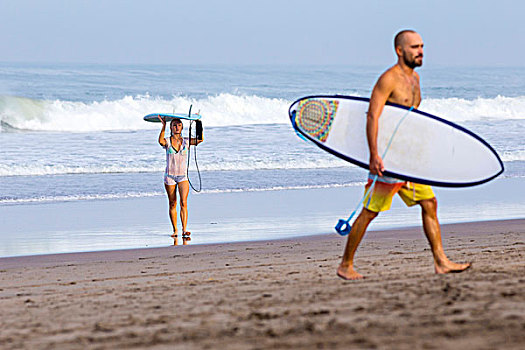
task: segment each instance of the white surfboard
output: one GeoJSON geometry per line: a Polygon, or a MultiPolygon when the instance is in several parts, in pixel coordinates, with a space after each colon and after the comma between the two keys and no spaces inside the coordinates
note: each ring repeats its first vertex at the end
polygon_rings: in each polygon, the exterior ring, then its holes
{"type": "MultiPolygon", "coordinates": [[[[478,185],[495,178],[504,171],[503,163],[493,148],[479,136],[458,125],[446,120],[418,110],[410,110],[406,107],[389,103],[385,107],[379,120],[378,141],[379,154],[382,155],[389,144],[388,150],[383,160],[385,168],[384,175],[408,181],[444,187],[462,187],[478,185]]],[[[289,114],[293,126],[297,133],[326,151],[368,170],[369,152],[366,134],[366,115],[369,103],[369,98],[335,95],[333,96],[308,96],[295,101],[290,107],[289,114]]]]}

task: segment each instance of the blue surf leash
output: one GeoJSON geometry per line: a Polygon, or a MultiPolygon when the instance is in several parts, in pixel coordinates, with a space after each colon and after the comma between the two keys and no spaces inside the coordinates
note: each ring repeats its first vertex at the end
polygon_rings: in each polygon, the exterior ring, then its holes
{"type": "MultiPolygon", "coordinates": [[[[335,227],[336,232],[342,236],[348,235],[351,231],[351,227],[350,222],[361,206],[365,206],[364,202],[368,195],[367,207],[370,203],[371,197],[371,193],[374,188],[378,178],[377,174],[373,176],[373,181],[371,185],[365,193],[362,198],[358,203],[356,207],[347,220],[341,219],[338,222],[335,227]]],[[[394,137],[398,130],[401,124],[408,115],[414,108],[412,105],[409,109],[397,124],[395,129],[391,136],[386,148],[385,149],[381,158],[384,159],[390,147],[394,137]]]]}

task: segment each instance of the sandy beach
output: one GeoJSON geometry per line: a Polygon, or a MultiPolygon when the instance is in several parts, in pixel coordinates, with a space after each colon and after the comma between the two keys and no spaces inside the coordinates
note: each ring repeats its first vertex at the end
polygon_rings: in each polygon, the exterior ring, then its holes
{"type": "Polygon", "coordinates": [[[462,274],[434,275],[430,252],[420,228],[369,232],[357,253],[356,268],[367,277],[360,281],[346,282],[334,276],[346,240],[334,234],[280,240],[219,244],[183,245],[159,248],[0,258],[0,348],[5,349],[192,349],[275,349],[321,348],[346,349],[522,349],[525,345],[525,220],[506,220],[443,225],[444,244],[449,257],[456,261],[473,261],[473,267],[462,274]]]}
{"type": "MultiPolygon", "coordinates": [[[[0,350],[211,349],[227,350],[280,349],[525,350],[525,66],[522,57],[524,3],[455,2],[373,1],[294,2],[198,1],[2,1],[0,7],[4,50],[0,64],[0,350]],[[364,193],[370,172],[377,173],[376,147],[388,176],[433,186],[445,254],[452,261],[470,267],[461,273],[436,274],[432,250],[420,225],[437,227],[424,202],[410,208],[396,195],[389,210],[372,220],[352,262],[360,280],[349,281],[339,268],[347,239],[334,231],[341,219],[353,224],[366,201],[364,193]],[[186,185],[179,181],[175,216],[173,194],[163,178],[186,174],[191,186],[186,207],[186,185]],[[144,116],[171,114],[183,118],[183,128],[145,121],[144,116]],[[202,124],[188,120],[186,115],[198,115],[202,124]],[[164,148],[163,137],[176,147],[164,148]]],[[[433,251],[443,267],[441,248],[432,235],[433,251]]],[[[411,199],[419,199],[414,185],[411,199]]]]}

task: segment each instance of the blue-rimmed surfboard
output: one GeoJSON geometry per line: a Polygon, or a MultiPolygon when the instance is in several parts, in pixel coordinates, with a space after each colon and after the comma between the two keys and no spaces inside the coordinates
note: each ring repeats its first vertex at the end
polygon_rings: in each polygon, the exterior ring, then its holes
{"type": "MultiPolygon", "coordinates": [[[[384,175],[419,183],[447,187],[464,187],[478,185],[494,179],[504,171],[503,163],[494,149],[481,137],[459,125],[433,115],[417,110],[411,110],[403,106],[387,103],[379,120],[378,141],[378,150],[381,155],[388,146],[388,151],[383,160],[385,168],[384,175]]],[[[293,127],[300,136],[314,143],[324,150],[358,166],[368,169],[369,152],[366,134],[366,115],[369,103],[369,98],[337,95],[306,96],[290,105],[289,114],[293,127]]]]}
{"type": "Polygon", "coordinates": [[[174,119],[194,120],[198,120],[201,119],[201,115],[197,114],[192,114],[190,115],[182,113],[152,113],[145,116],[144,115],[144,120],[150,122],[160,122],[159,117],[160,116],[161,118],[165,118],[167,122],[168,122],[174,119]]]}

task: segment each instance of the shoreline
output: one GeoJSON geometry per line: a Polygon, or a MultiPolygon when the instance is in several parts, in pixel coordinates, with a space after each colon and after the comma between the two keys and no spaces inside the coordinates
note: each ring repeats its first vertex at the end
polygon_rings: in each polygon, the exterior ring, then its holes
{"type": "MultiPolygon", "coordinates": [[[[167,212],[167,199],[160,197],[48,203],[42,204],[0,206],[2,229],[0,233],[0,257],[95,251],[169,246],[173,244],[171,228],[167,212]]],[[[189,229],[192,233],[191,245],[214,243],[236,242],[298,237],[322,234],[335,234],[334,227],[339,218],[346,218],[362,196],[362,188],[358,186],[340,188],[300,189],[274,191],[192,194],[189,199],[189,229]]],[[[434,189],[438,200],[438,216],[442,224],[465,222],[523,218],[525,211],[525,199],[517,189],[525,185],[525,178],[499,179],[485,185],[463,189],[434,189]]],[[[371,231],[404,227],[419,227],[421,223],[420,208],[407,208],[399,199],[395,197],[391,210],[379,216],[370,226],[371,231]]]]}
{"type": "MultiPolygon", "coordinates": [[[[347,236],[341,236],[334,232],[333,233],[315,234],[263,240],[259,240],[194,244],[190,243],[186,245],[182,244],[182,239],[179,240],[177,245],[172,245],[153,247],[95,250],[89,251],[35,254],[0,257],[0,268],[12,265],[11,261],[17,264],[20,262],[34,264],[39,264],[48,261],[53,263],[67,261],[95,261],[104,257],[119,256],[123,255],[132,257],[138,255],[144,254],[148,255],[165,252],[174,249],[188,249],[198,251],[204,251],[218,246],[233,245],[265,244],[295,241],[325,240],[330,241],[342,241],[346,242],[347,236]]],[[[479,235],[487,234],[488,230],[493,227],[505,226],[517,229],[525,226],[525,218],[514,218],[516,219],[487,220],[441,224],[442,235],[447,232],[453,232],[457,227],[461,230],[465,230],[465,226],[469,228],[469,233],[474,234],[473,229],[477,230],[479,235]]],[[[368,241],[392,239],[416,239],[420,238],[424,239],[424,233],[421,225],[381,229],[368,229],[363,239],[368,241]]]]}
{"type": "Polygon", "coordinates": [[[426,348],[431,349],[521,349],[525,343],[525,295],[524,291],[525,219],[443,225],[443,239],[446,253],[453,261],[473,261],[473,267],[460,274],[434,275],[431,253],[420,228],[369,231],[356,254],[356,268],[367,278],[359,281],[343,281],[335,275],[346,239],[335,234],[266,241],[261,241],[17,257],[0,259],[0,307],[3,311],[0,332],[0,345],[5,349],[34,348],[77,349],[153,348],[158,349],[246,348],[271,349],[278,348],[389,349],[394,343],[398,349],[426,348]]]}

